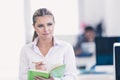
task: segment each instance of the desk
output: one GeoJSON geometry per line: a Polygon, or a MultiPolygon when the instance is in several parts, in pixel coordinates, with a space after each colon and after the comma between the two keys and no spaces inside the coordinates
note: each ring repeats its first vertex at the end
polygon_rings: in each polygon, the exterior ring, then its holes
{"type": "Polygon", "coordinates": [[[79,74],[78,76],[78,80],[114,80],[114,75],[112,74],[79,74]]]}

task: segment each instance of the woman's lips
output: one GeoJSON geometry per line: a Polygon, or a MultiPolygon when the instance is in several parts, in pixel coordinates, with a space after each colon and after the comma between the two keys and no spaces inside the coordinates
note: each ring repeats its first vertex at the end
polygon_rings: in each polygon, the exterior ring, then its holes
{"type": "Polygon", "coordinates": [[[42,35],[49,35],[49,33],[45,33],[42,35]]]}

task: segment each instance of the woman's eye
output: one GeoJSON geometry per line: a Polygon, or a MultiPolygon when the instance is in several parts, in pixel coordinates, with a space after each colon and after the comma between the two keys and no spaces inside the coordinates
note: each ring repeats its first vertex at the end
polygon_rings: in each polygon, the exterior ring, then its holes
{"type": "Polygon", "coordinates": [[[42,23],[41,25],[38,25],[38,27],[43,27],[42,23]]]}
{"type": "Polygon", "coordinates": [[[51,23],[46,24],[49,26],[54,25],[51,23]]]}

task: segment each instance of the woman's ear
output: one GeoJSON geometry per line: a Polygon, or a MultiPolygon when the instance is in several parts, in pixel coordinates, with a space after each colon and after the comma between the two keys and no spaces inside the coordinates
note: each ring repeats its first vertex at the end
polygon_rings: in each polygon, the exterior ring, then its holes
{"type": "Polygon", "coordinates": [[[37,29],[33,23],[33,25],[34,30],[37,34],[37,29]]]}

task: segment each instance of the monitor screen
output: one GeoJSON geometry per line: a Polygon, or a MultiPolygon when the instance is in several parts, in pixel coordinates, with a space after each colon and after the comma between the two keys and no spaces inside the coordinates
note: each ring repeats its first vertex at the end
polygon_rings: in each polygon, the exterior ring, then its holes
{"type": "Polygon", "coordinates": [[[119,42],[120,41],[120,37],[96,37],[95,41],[96,47],[96,65],[113,65],[113,43],[115,42],[119,42]]]}
{"type": "Polygon", "coordinates": [[[115,75],[116,73],[115,77],[116,79],[114,80],[120,80],[120,57],[119,59],[120,55],[120,46],[116,46],[115,49],[115,75]]]}

